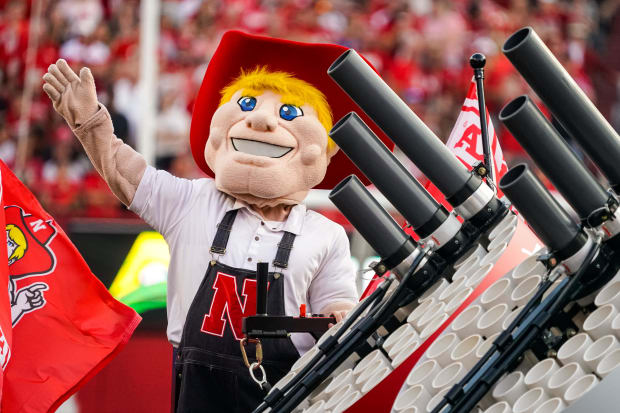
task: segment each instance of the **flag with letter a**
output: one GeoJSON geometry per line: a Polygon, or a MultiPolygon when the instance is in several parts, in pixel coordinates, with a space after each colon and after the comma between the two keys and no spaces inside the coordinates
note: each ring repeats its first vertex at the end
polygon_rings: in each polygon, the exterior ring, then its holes
{"type": "MultiPolygon", "coordinates": [[[[459,115],[446,144],[465,165],[470,169],[478,162],[484,162],[484,156],[476,82],[472,77],[467,95],[463,104],[459,115]]],[[[487,109],[485,107],[485,112],[488,128],[488,134],[490,142],[492,165],[487,165],[487,167],[492,168],[494,180],[497,183],[508,170],[499,142],[498,138],[492,123],[487,109]]],[[[499,198],[503,195],[498,194],[499,198]]]]}
{"type": "Polygon", "coordinates": [[[8,287],[8,294],[0,294],[0,358],[3,367],[1,413],[25,412],[29,413],[54,411],[57,407],[110,361],[127,342],[141,318],[130,308],[115,300],[100,281],[93,275],[85,262],[67,236],[54,220],[41,206],[32,194],[0,160],[2,199],[0,219],[6,230],[7,249],[3,249],[0,265],[0,282],[8,287]]]}

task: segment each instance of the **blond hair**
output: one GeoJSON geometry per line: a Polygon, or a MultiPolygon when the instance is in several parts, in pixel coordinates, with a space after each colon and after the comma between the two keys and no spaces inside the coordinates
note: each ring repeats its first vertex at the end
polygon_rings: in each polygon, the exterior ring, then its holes
{"type": "MultiPolygon", "coordinates": [[[[261,94],[266,90],[270,90],[281,95],[281,99],[282,103],[300,106],[307,104],[315,109],[319,121],[328,133],[331,129],[333,125],[332,113],[324,94],[309,83],[295,77],[290,73],[279,71],[270,71],[265,67],[256,67],[253,71],[246,72],[242,69],[241,74],[224,88],[222,89],[221,94],[220,106],[228,102],[237,91],[241,90],[243,96],[248,96],[255,97],[261,94]]],[[[336,145],[328,135],[328,141],[327,148],[328,152],[336,145]]]]}
{"type": "Polygon", "coordinates": [[[20,228],[12,224],[6,225],[6,230],[8,238],[12,240],[17,246],[10,257],[8,257],[9,262],[14,261],[21,259],[24,255],[27,248],[27,241],[23,233],[20,228]]]}

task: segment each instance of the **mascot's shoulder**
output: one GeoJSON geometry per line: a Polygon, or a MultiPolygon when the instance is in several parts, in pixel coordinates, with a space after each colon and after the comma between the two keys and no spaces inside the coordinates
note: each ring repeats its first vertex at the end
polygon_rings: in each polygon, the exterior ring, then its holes
{"type": "Polygon", "coordinates": [[[306,215],[304,225],[304,231],[308,230],[310,231],[323,232],[327,237],[329,233],[330,234],[336,234],[340,232],[345,233],[344,228],[339,224],[335,222],[323,215],[315,211],[311,210],[306,210],[306,215]]]}

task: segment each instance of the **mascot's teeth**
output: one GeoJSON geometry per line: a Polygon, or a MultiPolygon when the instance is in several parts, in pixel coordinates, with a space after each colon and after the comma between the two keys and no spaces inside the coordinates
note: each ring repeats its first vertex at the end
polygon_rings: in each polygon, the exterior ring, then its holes
{"type": "Polygon", "coordinates": [[[254,140],[235,138],[231,138],[232,144],[235,150],[257,156],[264,156],[274,158],[279,158],[285,155],[293,149],[292,147],[288,147],[276,145],[254,140]]]}

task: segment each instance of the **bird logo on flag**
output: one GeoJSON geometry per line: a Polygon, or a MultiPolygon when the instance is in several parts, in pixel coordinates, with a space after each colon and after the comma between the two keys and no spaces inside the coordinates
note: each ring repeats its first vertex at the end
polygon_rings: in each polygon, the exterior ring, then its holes
{"type": "Polygon", "coordinates": [[[49,290],[49,285],[44,282],[30,282],[33,277],[44,276],[54,271],[56,264],[56,257],[49,245],[58,232],[50,220],[43,220],[26,213],[20,206],[5,206],[8,265],[9,265],[9,290],[12,325],[14,326],[20,321],[24,314],[43,308],[46,302],[43,292],[49,290]]]}

